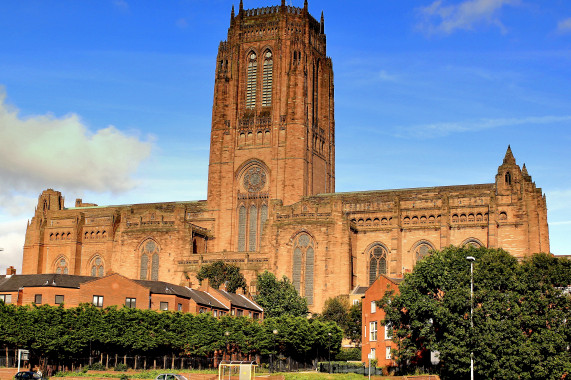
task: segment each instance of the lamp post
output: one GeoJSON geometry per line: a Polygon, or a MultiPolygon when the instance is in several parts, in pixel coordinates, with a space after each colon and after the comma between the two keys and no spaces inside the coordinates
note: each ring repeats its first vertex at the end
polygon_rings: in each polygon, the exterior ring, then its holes
{"type": "Polygon", "coordinates": [[[274,372],[273,371],[273,362],[274,362],[273,358],[274,354],[273,351],[276,347],[276,343],[275,342],[278,331],[279,330],[275,329],[271,332],[273,333],[272,337],[272,341],[273,345],[272,350],[270,357],[270,373],[274,372]]]}
{"type": "Polygon", "coordinates": [[[328,355],[329,367],[329,371],[330,375],[332,373],[331,366],[331,354],[330,356],[331,351],[330,347],[331,339],[331,332],[328,332],[328,355]]]}
{"type": "Polygon", "coordinates": [[[225,349],[226,353],[226,356],[228,356],[229,347],[228,346],[228,338],[230,334],[230,332],[229,331],[225,331],[224,333],[226,340],[226,345],[225,349]]]}
{"type": "MultiPolygon", "coordinates": [[[[473,345],[473,264],[476,259],[472,256],[465,257],[470,263],[470,319],[471,335],[470,344],[472,349],[473,345]]],[[[474,380],[474,364],[473,351],[471,349],[470,358],[470,376],[471,380],[474,380]]]]}

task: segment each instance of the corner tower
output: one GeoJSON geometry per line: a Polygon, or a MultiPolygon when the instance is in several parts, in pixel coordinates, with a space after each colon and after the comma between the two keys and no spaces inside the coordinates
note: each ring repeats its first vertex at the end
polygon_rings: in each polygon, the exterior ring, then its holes
{"type": "Polygon", "coordinates": [[[326,40],[323,16],[319,22],[309,14],[306,0],[303,8],[287,6],[283,0],[279,6],[251,9],[245,9],[241,0],[238,13],[232,8],[227,40],[220,43],[217,57],[213,106],[208,186],[208,206],[216,214],[214,251],[258,251],[264,224],[271,210],[270,200],[277,200],[286,205],[298,202],[303,196],[334,192],[335,175],[333,73],[331,59],[326,56],[326,40]]]}

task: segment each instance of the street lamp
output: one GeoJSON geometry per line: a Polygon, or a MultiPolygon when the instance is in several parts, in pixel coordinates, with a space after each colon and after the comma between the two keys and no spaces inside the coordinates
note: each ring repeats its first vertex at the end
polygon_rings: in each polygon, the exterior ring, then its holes
{"type": "Polygon", "coordinates": [[[331,351],[330,347],[331,339],[331,332],[328,332],[328,353],[329,367],[329,371],[330,375],[332,373],[331,368],[331,354],[330,356],[331,351]]]}
{"type": "Polygon", "coordinates": [[[276,344],[275,342],[278,331],[279,330],[275,329],[272,331],[273,335],[273,345],[270,357],[270,373],[274,372],[273,371],[273,362],[274,362],[273,358],[274,354],[273,350],[276,348],[276,344]]]}
{"type": "MultiPolygon", "coordinates": [[[[471,349],[473,346],[473,290],[473,264],[476,259],[472,255],[465,258],[470,262],[470,304],[471,308],[470,311],[471,333],[471,349]]],[[[470,357],[470,367],[471,365],[470,372],[471,380],[474,380],[474,365],[473,350],[471,350],[470,357]]]]}

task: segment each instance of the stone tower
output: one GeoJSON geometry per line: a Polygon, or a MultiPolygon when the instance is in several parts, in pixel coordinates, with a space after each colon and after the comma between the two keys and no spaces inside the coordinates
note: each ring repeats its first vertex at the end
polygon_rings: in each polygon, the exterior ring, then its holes
{"type": "Polygon", "coordinates": [[[214,233],[217,237],[210,248],[214,251],[258,251],[262,232],[272,206],[270,200],[277,200],[284,205],[293,204],[305,196],[334,192],[335,174],[333,76],[331,59],[326,56],[326,41],[323,16],[319,22],[309,14],[306,0],[303,8],[286,6],[284,1],[278,6],[245,10],[241,0],[237,15],[232,8],[227,40],[220,43],[217,58],[212,118],[208,188],[208,205],[215,217],[214,233]]]}

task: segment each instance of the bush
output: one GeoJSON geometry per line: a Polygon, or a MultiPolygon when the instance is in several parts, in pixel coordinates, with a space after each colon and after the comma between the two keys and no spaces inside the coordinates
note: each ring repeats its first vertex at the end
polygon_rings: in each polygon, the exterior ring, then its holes
{"type": "MultiPolygon", "coordinates": [[[[119,363],[114,367],[114,371],[127,371],[128,368],[126,364],[120,363],[119,363]]],[[[123,378],[122,376],[121,379],[123,378]]]]}
{"type": "Polygon", "coordinates": [[[335,356],[335,360],[338,361],[361,361],[361,349],[359,348],[349,348],[347,349],[341,349],[341,351],[335,356]]]}
{"type": "Polygon", "coordinates": [[[121,380],[129,380],[129,376],[125,374],[121,374],[120,379],[121,380]]]}
{"type": "Polygon", "coordinates": [[[90,370],[101,371],[106,370],[105,366],[101,363],[99,362],[95,362],[97,363],[93,363],[87,367],[90,370]]]}

